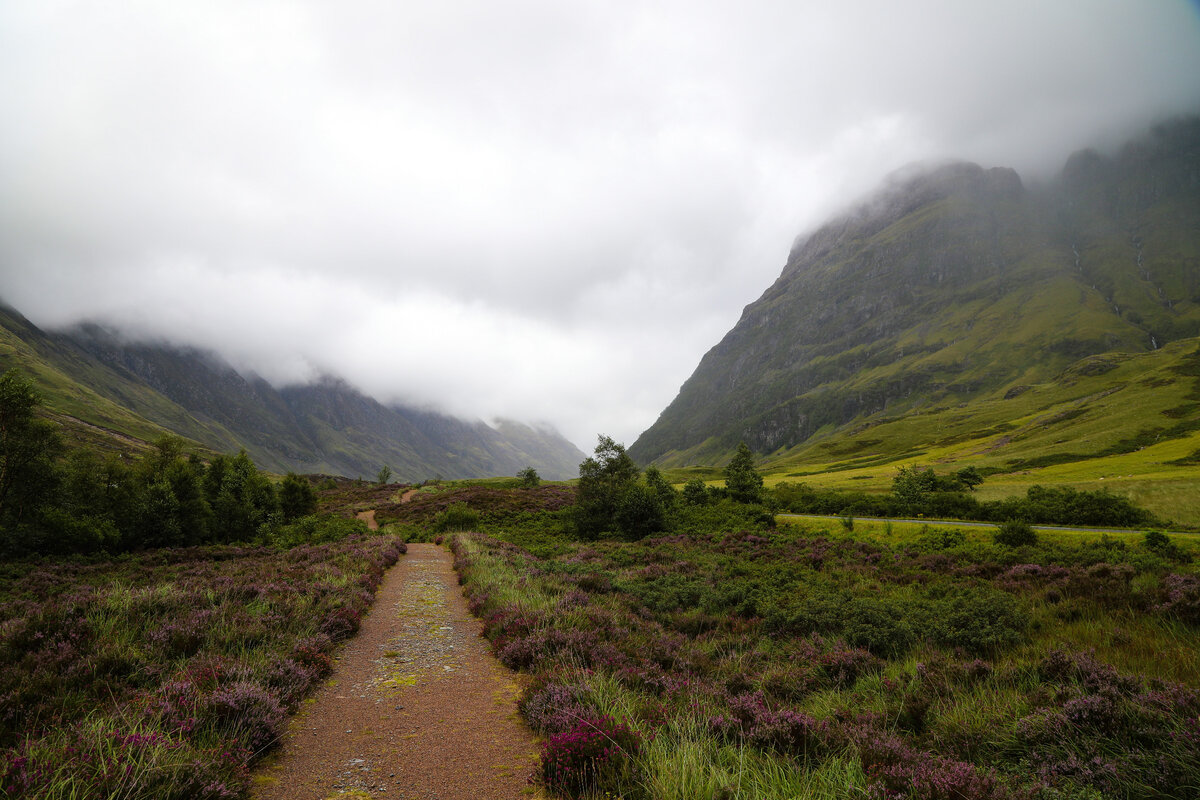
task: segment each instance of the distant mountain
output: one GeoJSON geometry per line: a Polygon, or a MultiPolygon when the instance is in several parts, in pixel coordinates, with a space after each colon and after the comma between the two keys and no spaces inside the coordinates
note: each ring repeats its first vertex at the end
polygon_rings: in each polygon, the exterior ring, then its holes
{"type": "Polygon", "coordinates": [[[1165,124],[1110,158],[1088,151],[1074,155],[1051,186],[1030,189],[1014,171],[956,162],[897,175],[875,197],[797,241],[777,282],[745,310],[737,325],[703,359],[660,418],[629,449],[636,460],[673,466],[720,463],[742,439],[760,453],[776,453],[822,437],[838,437],[871,419],[1000,397],[1016,387],[1048,381],[1082,357],[1113,351],[1137,353],[1200,334],[1200,119],[1165,124]]]}
{"type": "Polygon", "coordinates": [[[574,476],[585,455],[555,431],[506,421],[494,428],[481,421],[466,421],[430,411],[381,404],[343,382],[328,378],[311,385],[277,389],[258,376],[241,374],[215,353],[160,344],[127,342],[114,332],[91,324],[56,333],[43,332],[14,310],[0,307],[0,369],[18,365],[35,379],[54,415],[77,432],[90,427],[145,440],[171,431],[222,453],[244,448],[263,469],[371,477],[387,464],[397,479],[460,478],[512,475],[528,465],[550,480],[574,476]]]}

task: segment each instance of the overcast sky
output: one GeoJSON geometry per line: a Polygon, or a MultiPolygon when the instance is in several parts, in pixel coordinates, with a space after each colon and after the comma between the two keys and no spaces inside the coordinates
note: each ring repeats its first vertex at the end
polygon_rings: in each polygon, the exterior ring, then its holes
{"type": "Polygon", "coordinates": [[[470,0],[337,2],[3,0],[0,4],[0,296],[45,328],[91,318],[142,336],[213,348],[278,384],[334,373],[384,401],[418,403],[473,417],[549,421],[587,452],[601,431],[629,445],[653,422],[703,356],[780,273],[793,239],[912,160],[953,157],[1016,167],[1026,179],[1057,168],[1079,146],[1111,143],[1168,114],[1200,110],[1200,13],[1185,0],[843,1],[470,0]]]}

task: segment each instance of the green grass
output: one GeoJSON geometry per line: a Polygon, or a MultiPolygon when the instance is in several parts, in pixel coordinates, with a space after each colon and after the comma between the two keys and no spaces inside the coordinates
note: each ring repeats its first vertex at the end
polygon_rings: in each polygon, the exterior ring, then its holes
{"type": "Polygon", "coordinates": [[[1200,382],[1196,378],[1199,342],[1192,338],[1143,355],[1113,354],[1085,359],[1068,369],[1053,382],[1031,386],[1006,400],[1004,390],[995,396],[959,406],[917,410],[891,419],[878,415],[826,437],[771,456],[760,464],[767,485],[798,480],[819,488],[885,492],[900,465],[924,464],[945,472],[971,465],[992,473],[978,491],[982,500],[1023,494],[1030,485],[1067,485],[1081,489],[1107,489],[1126,495],[1161,518],[1192,526],[1200,525],[1200,464],[1175,464],[1200,450],[1200,382]],[[1020,466],[1067,458],[1073,460],[1044,466],[1020,466]],[[1112,366],[1106,372],[1090,368],[1097,362],[1112,366]]]}

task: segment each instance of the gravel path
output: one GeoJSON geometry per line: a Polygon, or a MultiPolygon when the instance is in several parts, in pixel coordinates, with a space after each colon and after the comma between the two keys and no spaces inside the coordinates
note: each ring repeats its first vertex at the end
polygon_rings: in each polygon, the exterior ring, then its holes
{"type": "Polygon", "coordinates": [[[495,661],[481,635],[481,624],[469,614],[447,551],[430,544],[409,544],[408,554],[389,572],[358,635],[343,650],[332,678],[293,721],[280,753],[255,775],[256,800],[307,800],[389,798],[408,800],[483,800],[544,796],[528,783],[537,765],[537,744],[515,711],[519,689],[514,674],[495,661]]]}

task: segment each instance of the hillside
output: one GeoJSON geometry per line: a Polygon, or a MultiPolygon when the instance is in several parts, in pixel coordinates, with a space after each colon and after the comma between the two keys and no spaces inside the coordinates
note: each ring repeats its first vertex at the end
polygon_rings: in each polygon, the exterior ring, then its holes
{"type": "Polygon", "coordinates": [[[584,455],[556,432],[506,421],[495,429],[481,421],[465,421],[430,411],[384,405],[341,382],[329,378],[312,385],[277,389],[255,375],[244,376],[214,353],[155,344],[126,342],[113,332],[91,324],[56,333],[43,332],[14,310],[0,307],[0,368],[19,366],[35,380],[52,413],[73,436],[113,446],[113,436],[131,439],[129,447],[171,431],[221,453],[244,448],[263,469],[371,477],[386,463],[397,479],[462,478],[510,475],[531,464],[546,478],[572,477],[584,455]]]}
{"type": "MultiPolygon", "coordinates": [[[[1081,359],[1105,353],[1147,354],[1200,333],[1200,119],[1165,125],[1111,157],[1085,151],[1072,157],[1052,185],[1028,188],[1014,171],[956,163],[894,176],[877,195],[797,242],[777,282],[745,310],[737,325],[705,356],[672,403],[629,450],[639,462],[675,466],[721,463],[741,439],[781,462],[821,466],[837,451],[894,460],[904,455],[881,432],[855,438],[853,432],[918,413],[936,418],[922,440],[905,437],[909,451],[924,450],[943,437],[953,416],[982,431],[974,411],[1024,387],[1051,383],[1081,359]]],[[[1127,387],[1121,401],[1137,408],[1157,387],[1134,383],[1127,387]]],[[[1177,423],[1196,419],[1196,407],[1180,407],[1177,423]]],[[[989,424],[1017,424],[1002,413],[989,424]]],[[[1128,419],[1130,437],[1141,423],[1128,419]]]]}

